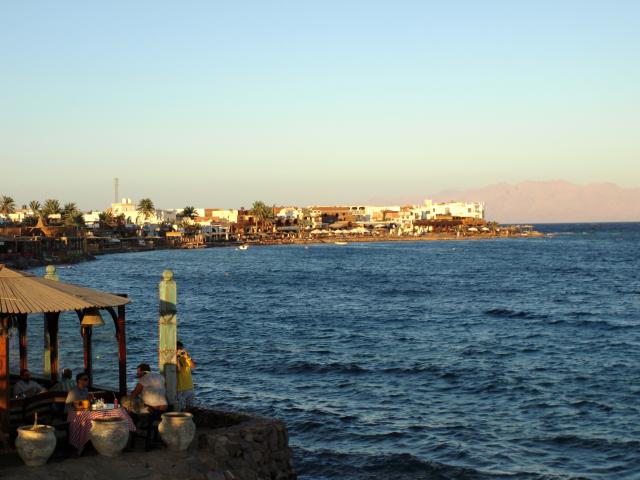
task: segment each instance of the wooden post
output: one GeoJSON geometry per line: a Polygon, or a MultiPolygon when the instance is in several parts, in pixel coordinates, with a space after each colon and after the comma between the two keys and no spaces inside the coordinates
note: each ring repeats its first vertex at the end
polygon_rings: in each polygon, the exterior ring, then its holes
{"type": "Polygon", "coordinates": [[[17,314],[18,321],[19,343],[20,370],[28,369],[28,352],[27,348],[28,344],[27,331],[27,314],[17,314]]]}
{"type": "Polygon", "coordinates": [[[126,369],[126,339],[125,316],[125,306],[118,306],[117,333],[118,331],[118,349],[119,371],[119,393],[123,396],[127,394],[126,369]]]}
{"type": "Polygon", "coordinates": [[[167,399],[170,404],[175,404],[177,392],[176,359],[177,323],[177,292],[176,283],[173,279],[173,272],[166,269],[163,273],[163,279],[159,285],[159,291],[160,305],[159,312],[160,316],[159,321],[159,369],[165,378],[167,394],[167,399]]]}
{"type": "MultiPolygon", "coordinates": [[[[55,376],[51,364],[51,360],[54,350],[57,362],[58,343],[57,336],[58,322],[59,312],[54,319],[55,326],[51,327],[49,324],[52,318],[49,313],[45,313],[44,318],[44,329],[43,362],[43,371],[45,376],[50,376],[53,381],[57,381],[57,366],[56,364],[55,376]],[[55,341],[51,336],[51,332],[55,330],[55,341]]],[[[59,281],[55,266],[50,265],[46,267],[46,273],[43,278],[54,281],[59,281]]]]}
{"type": "Polygon", "coordinates": [[[0,317],[0,451],[9,447],[9,435],[10,431],[9,418],[10,383],[9,374],[9,339],[10,319],[8,316],[0,317]]]}
{"type": "Polygon", "coordinates": [[[59,352],[58,343],[58,338],[59,320],[60,312],[50,312],[45,314],[45,324],[47,328],[46,336],[49,340],[49,350],[45,349],[45,357],[48,353],[49,358],[50,376],[52,381],[55,382],[58,380],[58,350],[59,352]]]}
{"type": "Polygon", "coordinates": [[[93,383],[92,368],[92,344],[91,340],[92,334],[92,327],[88,326],[81,326],[81,332],[83,340],[84,364],[84,369],[89,377],[89,387],[92,387],[93,383]]]}

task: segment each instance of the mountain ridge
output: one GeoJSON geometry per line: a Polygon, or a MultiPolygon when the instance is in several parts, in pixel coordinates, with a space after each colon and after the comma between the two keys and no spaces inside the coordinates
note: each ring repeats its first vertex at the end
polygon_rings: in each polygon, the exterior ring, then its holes
{"type": "Polygon", "coordinates": [[[425,196],[439,202],[460,200],[465,201],[479,201],[485,203],[486,219],[504,223],[559,223],[640,221],[640,188],[624,188],[610,182],[600,182],[581,185],[564,180],[544,181],[533,181],[529,180],[513,184],[503,182],[473,189],[461,190],[445,190],[425,196]]]}

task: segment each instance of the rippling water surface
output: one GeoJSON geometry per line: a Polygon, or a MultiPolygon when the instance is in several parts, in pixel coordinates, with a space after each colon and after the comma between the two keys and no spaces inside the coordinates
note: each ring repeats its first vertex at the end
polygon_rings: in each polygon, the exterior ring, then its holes
{"type": "MultiPolygon", "coordinates": [[[[133,302],[127,309],[130,384],[137,362],[157,363],[157,286],[164,268],[174,269],[179,291],[179,335],[199,364],[195,376],[198,398],[217,407],[240,409],[284,418],[289,426],[298,471],[304,479],[330,479],[623,478],[640,478],[640,224],[540,225],[551,236],[535,239],[261,247],[242,251],[226,248],[111,255],[59,270],[62,280],[129,295],[133,302]]],[[[112,325],[94,330],[97,382],[117,385],[112,325]]],[[[65,315],[61,366],[79,369],[82,364],[77,319],[65,315]]],[[[41,338],[41,327],[31,321],[31,341],[41,338]]],[[[30,358],[35,370],[42,360],[30,358]]]]}

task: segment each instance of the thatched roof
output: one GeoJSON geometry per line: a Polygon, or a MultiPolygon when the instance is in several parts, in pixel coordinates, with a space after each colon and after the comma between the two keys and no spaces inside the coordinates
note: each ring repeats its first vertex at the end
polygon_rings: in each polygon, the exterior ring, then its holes
{"type": "Polygon", "coordinates": [[[0,265],[0,313],[7,314],[49,312],[58,312],[84,309],[94,307],[100,308],[120,306],[129,303],[129,299],[95,290],[14,271],[0,265]]]}

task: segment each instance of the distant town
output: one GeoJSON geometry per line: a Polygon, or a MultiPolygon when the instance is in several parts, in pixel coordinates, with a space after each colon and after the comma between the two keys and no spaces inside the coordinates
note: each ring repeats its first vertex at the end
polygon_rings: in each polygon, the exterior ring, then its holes
{"type": "Polygon", "coordinates": [[[33,201],[18,208],[12,198],[7,195],[0,197],[0,261],[20,268],[47,263],[65,263],[105,253],[160,248],[202,248],[211,246],[317,242],[373,241],[506,236],[532,234],[530,227],[504,227],[485,219],[485,203],[456,201],[436,203],[428,199],[421,205],[376,205],[310,206],[306,207],[269,205],[262,201],[255,201],[251,207],[235,209],[185,207],[174,209],[158,209],[148,197],[135,202],[130,198],[122,198],[103,211],[81,212],[74,202],[62,205],[58,200],[33,201]]]}

